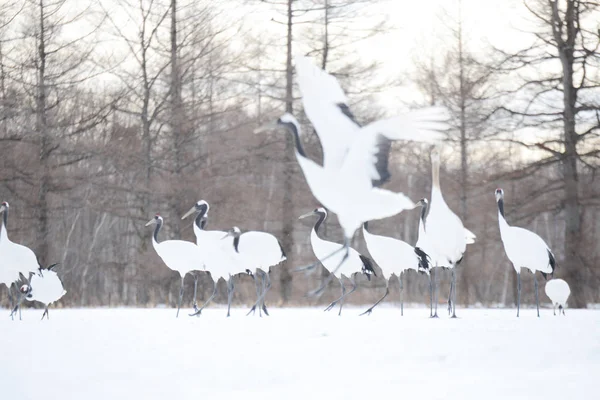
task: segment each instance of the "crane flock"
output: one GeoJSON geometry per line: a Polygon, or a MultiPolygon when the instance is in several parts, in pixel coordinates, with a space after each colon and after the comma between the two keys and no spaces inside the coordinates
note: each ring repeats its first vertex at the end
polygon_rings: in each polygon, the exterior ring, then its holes
{"type": "MultiPolygon", "coordinates": [[[[303,149],[301,125],[292,114],[286,113],[273,122],[256,129],[255,133],[273,130],[282,130],[293,137],[295,156],[313,196],[322,206],[299,218],[318,217],[310,232],[310,241],[316,261],[306,266],[297,267],[293,271],[311,271],[320,264],[330,272],[319,287],[309,292],[308,296],[320,296],[334,277],[338,280],[342,294],[324,309],[329,311],[339,304],[339,316],[342,311],[344,300],[357,289],[356,276],[363,274],[368,280],[377,275],[375,264],[379,266],[381,277],[385,279],[385,293],[361,315],[368,315],[390,294],[389,283],[394,274],[400,285],[401,311],[403,316],[403,275],[410,270],[428,276],[430,292],[430,317],[437,318],[438,294],[436,269],[450,269],[452,274],[448,300],[448,313],[456,319],[456,271],[464,257],[468,245],[475,242],[476,236],[463,226],[462,221],[445,202],[440,181],[440,144],[448,127],[448,112],[442,107],[429,107],[361,126],[350,110],[347,97],[335,77],[320,69],[308,57],[296,56],[295,61],[296,74],[305,113],[317,134],[323,150],[323,165],[310,159],[303,149]],[[429,200],[424,198],[415,203],[403,193],[382,189],[381,185],[389,180],[388,161],[392,141],[405,140],[431,144],[432,187],[429,200]],[[369,222],[383,219],[420,207],[417,242],[413,245],[395,238],[372,233],[369,229],[369,222]],[[336,214],[343,233],[342,243],[324,240],[318,231],[328,217],[328,212],[336,214]],[[369,257],[350,247],[350,242],[361,227],[369,257]],[[345,282],[351,285],[348,291],[345,282]]],[[[227,230],[207,230],[210,206],[206,200],[198,200],[181,219],[194,215],[193,229],[197,243],[181,240],[159,240],[159,233],[164,223],[163,217],[157,213],[145,226],[154,226],[151,240],[153,248],[166,266],[179,274],[181,280],[176,317],[182,305],[185,278],[189,273],[194,277],[193,316],[199,316],[217,294],[219,280],[226,280],[229,318],[236,277],[242,274],[251,276],[256,286],[256,299],[249,312],[269,315],[264,299],[271,287],[271,269],[286,261],[286,252],[277,238],[270,233],[257,231],[243,231],[237,226],[227,230]],[[196,301],[198,278],[203,272],[213,279],[213,293],[199,308],[196,301]]],[[[27,247],[10,241],[7,232],[9,204],[4,201],[0,206],[0,283],[7,286],[13,319],[23,300],[37,301],[45,305],[43,317],[48,315],[48,307],[66,293],[53,265],[47,268],[41,267],[33,251],[27,247]],[[17,284],[19,300],[13,296],[12,287],[17,284]]],[[[508,225],[504,210],[504,191],[498,188],[495,193],[498,210],[499,230],[506,254],[517,272],[517,317],[520,313],[521,269],[529,269],[534,276],[537,313],[539,318],[538,282],[535,274],[538,270],[544,277],[555,272],[556,262],[553,253],[541,237],[531,231],[508,225]]],[[[570,291],[567,283],[559,278],[546,283],[546,293],[563,314],[570,291]]]]}

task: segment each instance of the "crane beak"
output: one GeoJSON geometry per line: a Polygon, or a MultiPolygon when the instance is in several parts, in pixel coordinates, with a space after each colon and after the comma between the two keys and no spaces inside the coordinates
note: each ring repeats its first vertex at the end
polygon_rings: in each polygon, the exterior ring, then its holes
{"type": "Polygon", "coordinates": [[[222,240],[226,239],[226,238],[231,236],[232,235],[231,232],[227,232],[221,239],[222,240]]]}
{"type": "Polygon", "coordinates": [[[149,226],[156,223],[154,218],[152,219],[145,224],[145,226],[149,226]]]}
{"type": "Polygon", "coordinates": [[[279,128],[278,127],[277,123],[271,122],[272,123],[268,123],[257,128],[253,131],[255,135],[263,132],[273,130],[277,128],[279,128]]]}
{"type": "Polygon", "coordinates": [[[314,212],[312,211],[310,212],[302,215],[297,219],[303,219],[314,215],[314,212]]]}
{"type": "Polygon", "coordinates": [[[193,207],[181,217],[182,220],[193,214],[195,211],[195,207],[193,207]]]}

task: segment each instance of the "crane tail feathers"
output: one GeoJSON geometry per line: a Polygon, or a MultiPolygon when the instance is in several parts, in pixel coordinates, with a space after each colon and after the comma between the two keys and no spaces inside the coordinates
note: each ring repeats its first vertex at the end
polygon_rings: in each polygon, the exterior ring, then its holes
{"type": "Polygon", "coordinates": [[[370,281],[371,277],[371,275],[377,276],[372,263],[371,259],[361,254],[359,256],[363,264],[362,273],[366,275],[368,280],[370,281]]]}
{"type": "MultiPolygon", "coordinates": [[[[549,260],[549,264],[551,268],[552,272],[550,274],[552,277],[556,267],[556,261],[554,256],[552,252],[548,249],[547,249],[549,260]]],[[[547,273],[542,272],[543,277],[547,280],[547,273]]]]}
{"type": "Polygon", "coordinates": [[[430,257],[420,248],[415,246],[414,251],[417,256],[419,260],[418,267],[418,272],[423,273],[429,273],[431,266],[430,261],[430,257]]]}

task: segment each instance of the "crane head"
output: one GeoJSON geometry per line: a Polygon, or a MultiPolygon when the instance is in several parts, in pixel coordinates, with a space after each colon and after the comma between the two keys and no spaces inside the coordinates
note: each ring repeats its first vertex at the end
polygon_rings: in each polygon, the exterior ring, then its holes
{"type": "Polygon", "coordinates": [[[195,213],[199,213],[203,215],[207,214],[209,210],[209,204],[204,200],[200,200],[195,203],[193,207],[181,217],[182,220],[195,213]]]}
{"type": "Polygon", "coordinates": [[[301,219],[306,218],[315,215],[323,215],[327,216],[327,211],[325,208],[321,207],[319,207],[308,213],[302,215],[298,218],[301,219]]]}
{"type": "Polygon", "coordinates": [[[9,206],[8,202],[2,202],[0,206],[0,213],[4,211],[9,209],[9,206]]]}
{"type": "Polygon", "coordinates": [[[498,187],[495,191],[495,195],[496,201],[498,201],[504,197],[504,193],[503,189],[499,188],[498,187]]]}
{"type": "Polygon", "coordinates": [[[32,296],[31,292],[32,290],[30,285],[26,284],[23,284],[19,289],[20,293],[21,293],[28,298],[31,298],[32,296]]]}
{"type": "Polygon", "coordinates": [[[285,113],[274,122],[270,122],[254,130],[254,134],[259,133],[266,131],[273,130],[281,127],[285,128],[291,132],[299,135],[300,131],[300,125],[298,121],[291,113],[285,113]]]}
{"type": "Polygon", "coordinates": [[[155,224],[157,224],[162,225],[163,221],[163,218],[158,214],[156,214],[152,219],[145,224],[145,226],[149,226],[155,224]]]}
{"type": "Polygon", "coordinates": [[[225,235],[222,239],[232,236],[235,238],[240,236],[241,235],[241,231],[238,226],[234,226],[234,227],[228,230],[225,235]]]}

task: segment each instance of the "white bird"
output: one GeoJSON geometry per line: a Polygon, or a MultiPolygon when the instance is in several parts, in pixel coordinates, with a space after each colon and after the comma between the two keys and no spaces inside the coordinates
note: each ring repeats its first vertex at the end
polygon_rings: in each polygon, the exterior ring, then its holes
{"type": "MultiPolygon", "coordinates": [[[[315,215],[319,217],[311,232],[311,244],[314,254],[323,266],[330,272],[331,276],[335,276],[341,285],[342,295],[331,303],[324,310],[329,311],[339,302],[340,306],[338,315],[341,315],[344,299],[356,290],[355,274],[360,273],[365,273],[370,281],[370,274],[375,274],[371,260],[367,257],[362,255],[352,248],[349,249],[349,254],[346,261],[342,264],[341,260],[344,255],[337,251],[344,245],[322,239],[318,235],[318,230],[327,217],[327,211],[323,208],[318,208],[311,212],[303,215],[299,218],[301,219],[315,215]],[[352,286],[351,290],[347,292],[343,282],[344,278],[350,282],[352,286]]],[[[299,268],[295,271],[309,270],[314,268],[314,263],[306,267],[299,268]]]]}
{"type": "Polygon", "coordinates": [[[565,315],[564,307],[565,309],[566,305],[567,300],[570,294],[570,290],[569,286],[565,280],[559,279],[552,279],[546,283],[545,288],[546,295],[551,299],[553,306],[554,315],[556,315],[556,307],[558,306],[560,316],[561,310],[563,315],[565,315]]]}
{"type": "MultiPolygon", "coordinates": [[[[424,250],[418,247],[414,247],[404,241],[390,237],[372,234],[368,230],[368,222],[363,223],[363,235],[370,255],[380,268],[383,276],[386,282],[386,290],[384,295],[371,307],[362,314],[370,314],[377,305],[386,298],[389,293],[389,280],[392,274],[396,274],[400,285],[401,315],[403,315],[403,281],[402,277],[405,271],[411,269],[421,273],[429,274],[431,266],[429,257],[424,250]]],[[[424,205],[423,200],[419,200],[418,205],[424,205]]]]}
{"type": "Polygon", "coordinates": [[[62,283],[56,272],[51,269],[59,264],[54,264],[45,269],[39,269],[38,272],[32,275],[30,281],[29,285],[25,284],[20,289],[22,296],[17,306],[13,310],[14,314],[24,298],[29,301],[37,301],[45,305],[45,309],[41,319],[43,320],[45,315],[49,320],[49,313],[48,309],[51,304],[61,299],[67,292],[64,288],[62,283]]]}
{"type": "Polygon", "coordinates": [[[204,250],[205,257],[202,261],[206,270],[206,265],[210,265],[210,270],[207,270],[213,280],[213,293],[199,309],[196,303],[196,296],[198,280],[197,275],[194,275],[194,312],[191,316],[200,315],[206,306],[213,300],[217,293],[218,281],[222,278],[227,284],[227,296],[228,300],[227,315],[229,318],[229,311],[231,304],[231,297],[233,293],[233,278],[230,274],[234,273],[233,259],[228,253],[222,240],[226,233],[223,231],[209,231],[205,230],[208,219],[209,204],[204,200],[198,200],[190,210],[181,217],[182,220],[195,213],[196,213],[193,226],[196,237],[196,243],[200,248],[204,250]],[[210,256],[210,260],[205,258],[210,256]]]}
{"type": "Polygon", "coordinates": [[[31,273],[37,273],[40,267],[36,256],[32,250],[25,246],[13,242],[9,239],[7,231],[7,226],[9,210],[9,206],[8,202],[3,202],[0,206],[0,211],[3,215],[0,224],[0,283],[4,283],[8,287],[9,297],[11,302],[11,306],[15,306],[15,299],[13,298],[11,288],[13,283],[21,279],[21,274],[26,277],[29,277],[31,273]]]}
{"type": "Polygon", "coordinates": [[[206,256],[206,251],[191,242],[180,240],[169,240],[158,242],[158,234],[163,224],[163,218],[157,214],[154,218],[147,222],[145,226],[156,225],[152,238],[152,243],[155,250],[167,267],[174,271],[178,272],[181,278],[181,284],[178,303],[178,307],[176,316],[178,317],[182,301],[184,289],[184,279],[186,274],[195,271],[203,271],[205,267],[203,261],[206,256]]]}
{"type": "MultiPolygon", "coordinates": [[[[455,308],[456,304],[456,280],[455,267],[461,262],[465,252],[468,241],[473,242],[475,234],[465,229],[460,219],[449,207],[446,203],[443,197],[440,185],[439,175],[440,163],[440,156],[438,148],[434,147],[431,153],[432,173],[431,203],[429,207],[429,211],[424,224],[424,229],[429,244],[436,260],[438,266],[452,269],[452,278],[448,306],[448,311],[452,313],[452,318],[456,318],[455,308]]],[[[434,316],[437,317],[437,301],[436,304],[436,312],[434,316]]]]}
{"type": "Polygon", "coordinates": [[[517,317],[519,316],[520,306],[521,284],[520,268],[527,268],[534,274],[535,292],[538,318],[539,316],[539,307],[538,284],[535,272],[539,270],[546,279],[547,274],[553,274],[556,264],[554,255],[543,239],[535,233],[520,227],[509,226],[504,215],[504,191],[496,188],[495,195],[498,207],[498,212],[499,226],[502,240],[506,254],[512,263],[517,273],[518,281],[517,288],[518,292],[517,313],[517,317]]]}
{"type": "MultiPolygon", "coordinates": [[[[404,210],[414,208],[415,204],[406,195],[374,187],[390,178],[387,164],[390,140],[408,140],[430,142],[442,139],[441,131],[446,129],[447,111],[442,108],[431,108],[410,112],[400,116],[374,122],[361,128],[348,108],[346,96],[335,78],[317,67],[308,58],[296,57],[296,70],[304,108],[319,136],[324,153],[324,166],[319,165],[306,157],[301,144],[300,123],[290,114],[286,113],[273,124],[259,128],[258,131],[281,125],[294,136],[296,150],[295,154],[311,191],[318,201],[337,215],[344,234],[344,245],[335,252],[344,254],[335,270],[347,259],[349,252],[349,243],[355,232],[366,221],[381,219],[395,215],[404,210]]],[[[320,294],[330,281],[331,276],[311,295],[320,294]]]]}
{"type": "MultiPolygon", "coordinates": [[[[218,281],[222,278],[227,284],[228,303],[227,316],[230,317],[230,308],[234,290],[234,275],[242,271],[242,266],[235,262],[236,258],[233,247],[233,238],[227,239],[225,231],[213,230],[205,230],[208,219],[209,204],[204,200],[200,200],[181,218],[184,219],[190,215],[196,213],[193,227],[198,247],[205,249],[212,249],[208,255],[211,260],[203,260],[204,264],[208,263],[210,267],[209,273],[213,280],[214,286],[212,294],[201,308],[194,307],[196,311],[190,316],[199,315],[215,296],[217,291],[218,281]]],[[[255,277],[250,273],[253,278],[255,277]]]]}
{"type": "Polygon", "coordinates": [[[250,271],[255,270],[255,275],[262,275],[262,291],[257,292],[257,301],[252,307],[248,314],[255,311],[258,306],[260,316],[261,314],[261,309],[269,316],[264,300],[268,291],[271,287],[270,273],[273,266],[277,265],[286,260],[286,254],[281,244],[276,237],[269,233],[257,231],[248,231],[244,233],[236,226],[235,226],[227,232],[227,236],[233,237],[233,242],[231,247],[235,256],[235,263],[241,266],[242,270],[250,271]]]}

